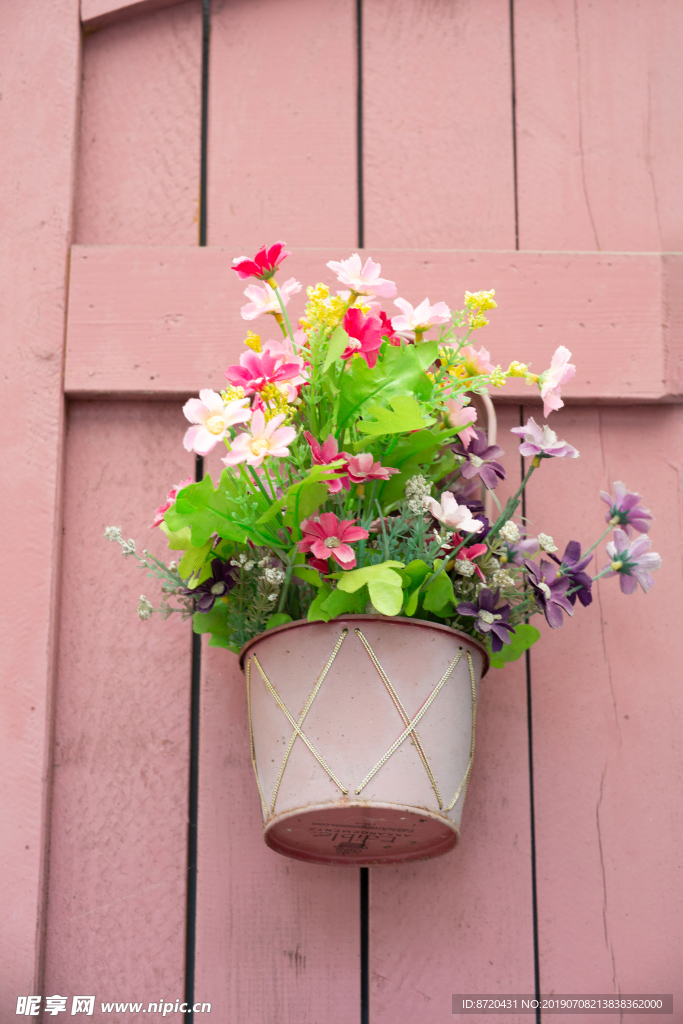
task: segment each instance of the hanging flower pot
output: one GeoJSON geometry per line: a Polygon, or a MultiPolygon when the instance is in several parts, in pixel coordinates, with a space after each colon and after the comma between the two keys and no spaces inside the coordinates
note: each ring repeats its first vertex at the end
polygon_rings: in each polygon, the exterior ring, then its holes
{"type": "Polygon", "coordinates": [[[464,800],[472,766],[478,683],[488,666],[486,650],[471,637],[440,624],[370,615],[354,615],[324,623],[296,622],[264,633],[245,646],[240,657],[246,678],[252,760],[263,813],[266,844],[282,854],[309,862],[372,865],[430,858],[449,852],[457,842],[464,800]]]}

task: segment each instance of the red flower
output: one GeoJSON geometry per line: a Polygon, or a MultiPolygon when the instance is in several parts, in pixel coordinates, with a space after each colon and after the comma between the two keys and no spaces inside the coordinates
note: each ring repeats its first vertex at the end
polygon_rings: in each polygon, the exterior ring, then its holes
{"type": "Polygon", "coordinates": [[[346,312],[342,325],[349,336],[349,344],[342,354],[342,359],[349,359],[357,352],[363,356],[371,368],[375,366],[382,341],[382,326],[379,318],[372,315],[365,317],[362,311],[353,307],[346,312]]]}
{"type": "Polygon", "coordinates": [[[300,524],[305,537],[297,543],[300,552],[311,552],[316,559],[325,560],[332,556],[343,569],[353,569],[356,564],[355,555],[349,544],[362,539],[366,539],[369,535],[367,531],[353,525],[357,520],[338,520],[335,513],[321,513],[318,521],[305,520],[300,524]]]}
{"type": "Polygon", "coordinates": [[[374,462],[372,454],[368,453],[362,453],[356,457],[343,451],[342,455],[347,459],[347,470],[350,480],[356,484],[375,479],[386,481],[393,474],[398,473],[399,469],[382,466],[380,462],[374,462]]]}
{"type": "Polygon", "coordinates": [[[380,311],[378,315],[381,323],[381,333],[383,337],[387,338],[390,343],[395,346],[400,346],[403,339],[394,331],[391,318],[383,311],[380,311]]]}
{"type": "Polygon", "coordinates": [[[150,528],[158,527],[164,520],[164,515],[175,503],[179,491],[189,485],[193,482],[192,477],[189,477],[173,487],[168,494],[164,503],[156,510],[154,522],[152,523],[150,528]]]}
{"type": "MultiPolygon", "coordinates": [[[[346,457],[346,453],[339,453],[337,440],[331,432],[322,446],[308,431],[304,431],[304,435],[311,449],[312,459],[313,464],[327,465],[342,457],[346,457]]],[[[328,481],[328,490],[330,494],[339,492],[343,486],[346,490],[350,490],[350,482],[347,476],[334,480],[328,481]]]]}
{"type": "Polygon", "coordinates": [[[277,242],[269,248],[265,246],[261,247],[253,259],[246,257],[233,258],[233,269],[242,280],[250,277],[254,277],[260,280],[267,280],[274,276],[281,261],[291,253],[284,250],[285,242],[277,242]]]}

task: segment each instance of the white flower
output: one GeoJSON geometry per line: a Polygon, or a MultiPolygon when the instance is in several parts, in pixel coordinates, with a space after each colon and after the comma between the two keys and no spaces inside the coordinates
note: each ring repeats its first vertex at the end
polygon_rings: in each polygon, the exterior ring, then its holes
{"type": "Polygon", "coordinates": [[[407,300],[398,297],[394,303],[403,313],[392,318],[392,328],[398,332],[410,332],[418,330],[424,332],[434,325],[448,322],[451,317],[451,311],[445,302],[439,302],[431,306],[428,299],[424,299],[417,307],[413,307],[407,300]]]}
{"type": "Polygon", "coordinates": [[[482,522],[473,518],[470,510],[466,505],[459,506],[450,490],[442,493],[440,503],[430,497],[424,497],[423,502],[424,508],[429,510],[434,517],[448,527],[455,530],[461,530],[466,533],[479,533],[483,527],[482,522]]]}
{"type": "Polygon", "coordinates": [[[558,551],[558,549],[552,537],[543,533],[540,533],[537,538],[540,548],[547,553],[554,553],[558,551]]]}
{"type": "Polygon", "coordinates": [[[144,621],[149,619],[153,612],[153,606],[146,596],[144,594],[140,596],[137,608],[137,613],[140,619],[144,621]]]}
{"type": "Polygon", "coordinates": [[[405,495],[408,508],[413,512],[418,514],[422,512],[424,508],[424,504],[423,499],[430,494],[431,488],[431,483],[426,480],[421,474],[417,474],[409,479],[406,483],[405,488],[405,495]]]}
{"type": "Polygon", "coordinates": [[[381,265],[374,262],[369,257],[362,266],[360,254],[356,253],[347,259],[340,261],[328,261],[327,266],[336,273],[340,283],[359,295],[369,295],[387,298],[393,298],[397,292],[395,283],[380,277],[381,265]]]}
{"type": "Polygon", "coordinates": [[[502,569],[497,569],[491,576],[490,581],[493,587],[499,588],[503,588],[516,585],[512,576],[507,573],[502,569]]]}
{"type": "Polygon", "coordinates": [[[475,571],[475,564],[471,561],[467,559],[457,559],[454,564],[454,571],[465,577],[471,577],[475,571]]]}
{"type": "Polygon", "coordinates": [[[194,425],[188,428],[183,439],[183,444],[186,450],[202,455],[208,454],[221,439],[225,438],[231,425],[248,422],[252,415],[249,406],[250,398],[238,399],[225,404],[221,395],[210,389],[204,389],[200,391],[200,397],[189,399],[183,407],[184,416],[194,425]]]}
{"type": "Polygon", "coordinates": [[[105,538],[119,543],[123,543],[123,539],[120,527],[111,526],[105,528],[104,535],[105,538]]]}
{"type": "Polygon", "coordinates": [[[517,541],[521,535],[518,527],[512,520],[508,520],[499,531],[499,536],[504,540],[513,543],[517,541]]]}

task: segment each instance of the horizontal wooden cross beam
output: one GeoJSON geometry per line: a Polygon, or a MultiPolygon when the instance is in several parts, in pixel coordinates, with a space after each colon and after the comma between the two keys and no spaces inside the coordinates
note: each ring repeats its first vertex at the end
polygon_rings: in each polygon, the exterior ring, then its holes
{"type": "MultiPolygon", "coordinates": [[[[475,347],[486,346],[494,363],[506,367],[514,358],[528,363],[537,374],[547,368],[556,346],[567,345],[578,368],[574,381],[565,389],[568,402],[653,402],[683,400],[683,254],[662,254],[375,250],[372,255],[382,264],[382,273],[397,282],[400,295],[417,305],[425,296],[461,309],[464,290],[495,289],[499,308],[490,312],[490,325],[472,334],[475,347]]],[[[269,315],[248,324],[239,316],[245,285],[230,268],[233,255],[242,254],[242,248],[76,246],[72,249],[65,376],[65,391],[72,396],[184,396],[205,387],[222,387],[226,366],[237,361],[248,326],[266,338],[278,336],[280,330],[269,315]]],[[[333,289],[340,287],[325,262],[350,255],[330,250],[297,250],[281,267],[280,281],[293,275],[305,285],[321,281],[333,289]]],[[[530,402],[538,394],[517,379],[495,394],[498,399],[530,402]]],[[[301,315],[306,299],[303,289],[289,304],[293,322],[301,315]]],[[[386,312],[396,312],[391,302],[385,299],[386,312]]]]}
{"type": "Polygon", "coordinates": [[[135,15],[149,13],[156,10],[176,5],[184,0],[81,0],[81,21],[85,29],[97,29],[135,15]]]}

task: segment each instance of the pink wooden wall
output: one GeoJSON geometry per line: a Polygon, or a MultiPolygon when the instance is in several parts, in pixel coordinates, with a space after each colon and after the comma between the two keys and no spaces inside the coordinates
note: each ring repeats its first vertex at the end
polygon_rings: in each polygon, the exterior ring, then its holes
{"type": "MultiPolygon", "coordinates": [[[[203,384],[217,387],[243,336],[230,258],[281,236],[297,251],[290,270],[304,281],[326,278],[325,259],[354,251],[358,241],[356,0],[212,0],[208,141],[208,249],[197,250],[200,185],[202,3],[81,0],[82,38],[77,0],[0,4],[4,59],[1,116],[12,159],[0,185],[5,224],[0,291],[5,336],[6,538],[1,776],[4,793],[0,1017],[10,1019],[19,994],[97,993],[98,1001],[184,998],[190,661],[189,629],[174,621],[140,624],[133,614],[138,595],[154,586],[100,536],[108,524],[161,552],[147,525],[164,488],[193,470],[181,446],[180,398],[203,384]]],[[[597,491],[619,478],[642,491],[656,516],[651,537],[666,559],[652,594],[622,597],[614,580],[601,584],[596,604],[531,652],[533,780],[529,768],[527,680],[523,663],[491,675],[482,687],[475,766],[458,849],[440,861],[370,871],[371,1024],[446,1023],[453,991],[534,992],[534,933],[530,787],[534,792],[538,961],[543,992],[682,992],[680,673],[673,656],[681,597],[683,206],[680,197],[683,8],[672,0],[362,0],[364,243],[409,298],[458,302],[464,288],[495,287],[502,302],[488,336],[497,361],[531,352],[535,369],[560,341],[570,345],[580,365],[572,397],[553,425],[582,452],[580,463],[545,465],[530,490],[527,514],[559,543],[594,536],[603,514],[597,491]]],[[[359,1019],[359,878],[354,869],[309,867],[283,859],[263,846],[248,754],[244,694],[235,658],[204,648],[202,667],[196,993],[222,1024],[345,1024],[359,1019]]],[[[520,390],[499,411],[503,439],[530,393],[520,390]]],[[[101,1015],[102,1020],[148,1021],[148,1015],[101,1015]]],[[[520,467],[508,443],[511,484],[520,467]]]]}

